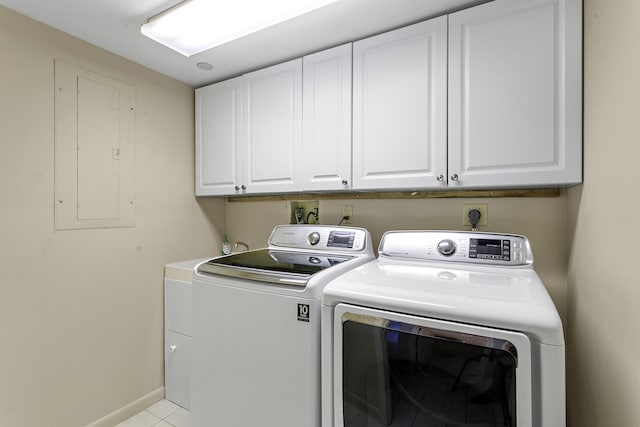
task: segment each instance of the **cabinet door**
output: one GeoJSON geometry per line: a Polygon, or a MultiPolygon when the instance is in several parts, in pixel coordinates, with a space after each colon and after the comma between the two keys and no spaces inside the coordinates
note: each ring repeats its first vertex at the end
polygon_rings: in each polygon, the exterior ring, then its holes
{"type": "Polygon", "coordinates": [[[190,409],[191,369],[191,338],[178,333],[169,331],[167,334],[167,348],[165,353],[167,358],[166,364],[165,381],[165,391],[166,399],[171,401],[187,409],[190,409]]]}
{"type": "Polygon", "coordinates": [[[353,51],[353,187],[357,189],[386,189],[435,188],[446,186],[445,180],[438,181],[439,176],[446,177],[447,85],[447,17],[440,17],[435,19],[376,36],[354,43],[353,51]]]}
{"type": "Polygon", "coordinates": [[[298,171],[301,165],[302,83],[302,59],[291,61],[243,75],[243,183],[248,193],[282,192],[300,190],[297,180],[300,175],[298,171]]]}
{"type": "Polygon", "coordinates": [[[350,188],[351,180],[351,98],[352,66],[352,44],[348,44],[303,57],[303,184],[304,189],[317,190],[334,190],[350,188]]]}
{"type": "Polygon", "coordinates": [[[184,335],[191,336],[192,332],[192,323],[191,319],[192,307],[192,287],[191,283],[181,281],[172,279],[164,279],[165,291],[165,328],[171,331],[178,332],[184,335]]]}
{"type": "Polygon", "coordinates": [[[196,168],[196,195],[226,195],[238,192],[240,184],[241,130],[241,78],[236,78],[196,90],[195,100],[196,122],[196,168]]]}
{"type": "Polygon", "coordinates": [[[191,343],[190,338],[192,331],[192,287],[191,283],[173,279],[164,279],[165,301],[165,393],[167,399],[188,409],[190,404],[190,377],[191,343]]]}
{"type": "Polygon", "coordinates": [[[497,0],[449,15],[449,185],[469,187],[501,187],[569,184],[581,182],[582,149],[581,118],[581,0],[497,0]],[[457,175],[457,182],[450,178],[457,175]]]}

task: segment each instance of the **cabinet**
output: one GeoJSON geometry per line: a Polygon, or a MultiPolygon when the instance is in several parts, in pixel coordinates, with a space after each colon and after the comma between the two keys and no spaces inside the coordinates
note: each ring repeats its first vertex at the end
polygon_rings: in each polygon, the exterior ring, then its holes
{"type": "Polygon", "coordinates": [[[196,178],[196,195],[218,195],[233,194],[240,189],[241,182],[242,158],[241,148],[242,122],[241,104],[242,100],[242,78],[239,77],[202,88],[196,90],[195,100],[196,124],[195,164],[196,178]]]}
{"type": "Polygon", "coordinates": [[[190,372],[191,366],[191,337],[177,332],[169,331],[167,334],[168,340],[167,344],[169,349],[165,382],[166,387],[165,394],[166,399],[173,402],[186,409],[190,409],[190,380],[191,376],[190,372]]]}
{"type": "Polygon", "coordinates": [[[243,178],[241,189],[247,192],[254,193],[284,192],[298,190],[301,163],[302,115],[302,59],[291,61],[247,74],[243,76],[243,133],[242,138],[243,178]]]}
{"type": "Polygon", "coordinates": [[[191,277],[193,268],[202,260],[196,260],[170,264],[165,267],[164,289],[165,301],[165,398],[185,408],[190,409],[191,370],[192,302],[191,277]]]}
{"type": "Polygon", "coordinates": [[[356,42],[353,48],[353,187],[357,189],[389,189],[437,187],[447,185],[436,177],[446,175],[447,137],[447,16],[441,17],[356,42]]]}
{"type": "Polygon", "coordinates": [[[542,186],[580,183],[582,178],[582,125],[581,0],[498,0],[449,15],[449,49],[448,178],[450,187],[483,188],[526,186],[542,186]]]}
{"type": "Polygon", "coordinates": [[[305,190],[338,190],[351,188],[351,142],[352,68],[352,45],[350,43],[303,57],[303,105],[302,178],[301,187],[305,190]]]}
{"type": "Polygon", "coordinates": [[[582,0],[496,0],[258,71],[196,91],[196,195],[222,195],[345,190],[422,190],[557,186],[581,183],[582,175],[582,0]]]}
{"type": "Polygon", "coordinates": [[[198,89],[196,93],[196,195],[228,195],[250,193],[263,193],[292,191],[297,189],[301,166],[302,112],[302,60],[298,59],[246,74],[240,77],[198,89]]]}
{"type": "Polygon", "coordinates": [[[380,189],[499,188],[579,184],[582,177],[581,0],[496,0],[452,14],[354,43],[353,158],[354,189],[380,189]]]}

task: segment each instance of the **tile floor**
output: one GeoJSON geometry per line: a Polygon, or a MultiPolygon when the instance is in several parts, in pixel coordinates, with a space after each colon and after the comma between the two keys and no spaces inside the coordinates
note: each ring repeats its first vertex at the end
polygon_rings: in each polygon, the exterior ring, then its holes
{"type": "Polygon", "coordinates": [[[189,411],[167,400],[163,399],[125,421],[115,427],[190,427],[191,423],[191,415],[189,411]]]}

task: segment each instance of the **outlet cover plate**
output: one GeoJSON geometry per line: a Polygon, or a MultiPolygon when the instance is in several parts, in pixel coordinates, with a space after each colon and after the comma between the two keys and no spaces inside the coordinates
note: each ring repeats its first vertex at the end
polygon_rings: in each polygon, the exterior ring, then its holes
{"type": "Polygon", "coordinates": [[[476,209],[480,211],[481,215],[477,226],[488,226],[488,204],[463,204],[462,207],[462,225],[471,226],[468,215],[470,210],[476,209]]]}
{"type": "Polygon", "coordinates": [[[341,224],[346,225],[352,224],[353,222],[353,206],[351,205],[343,205],[342,208],[342,216],[343,218],[348,216],[349,218],[341,221],[341,224]]]}

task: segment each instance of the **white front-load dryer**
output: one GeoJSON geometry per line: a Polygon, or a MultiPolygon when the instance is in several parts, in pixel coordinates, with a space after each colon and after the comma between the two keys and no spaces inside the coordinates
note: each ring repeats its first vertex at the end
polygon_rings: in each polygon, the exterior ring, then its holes
{"type": "Polygon", "coordinates": [[[323,427],[396,426],[419,427],[472,426],[565,427],[565,368],[562,324],[555,307],[533,266],[533,257],[528,240],[522,236],[503,234],[431,231],[400,231],[385,233],[379,247],[379,258],[350,271],[325,286],[322,308],[323,427]]]}

